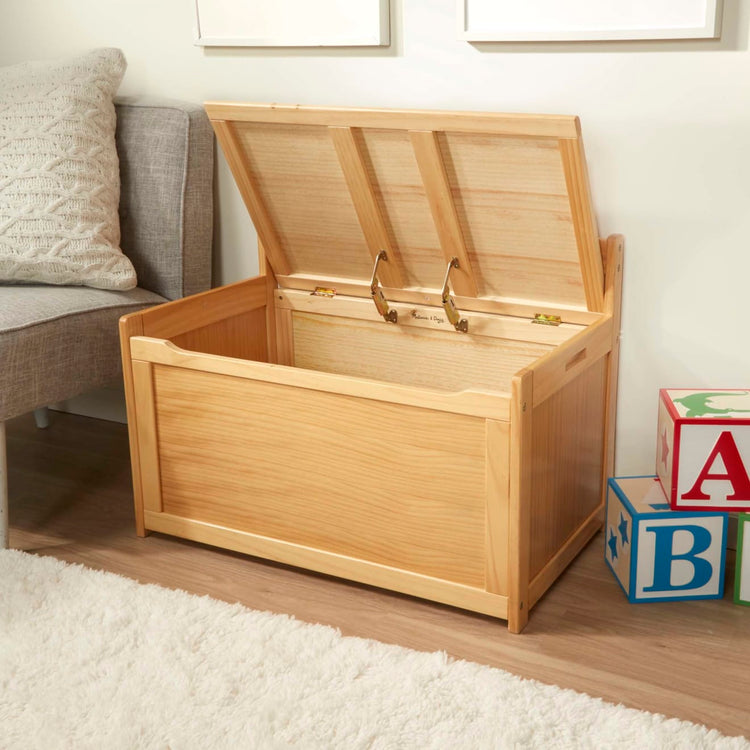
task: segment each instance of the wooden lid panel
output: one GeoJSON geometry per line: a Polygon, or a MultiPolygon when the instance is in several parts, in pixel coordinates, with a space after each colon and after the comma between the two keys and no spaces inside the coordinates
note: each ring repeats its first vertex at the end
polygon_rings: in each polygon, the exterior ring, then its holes
{"type": "Polygon", "coordinates": [[[369,281],[375,257],[385,249],[389,260],[379,266],[378,274],[383,287],[434,290],[441,288],[447,264],[454,257],[460,262],[451,272],[451,285],[456,296],[514,300],[600,311],[603,304],[603,271],[577,118],[357,110],[217,104],[206,106],[270,261],[278,275],[309,275],[335,287],[336,280],[369,281]]]}
{"type": "Polygon", "coordinates": [[[372,183],[390,235],[396,263],[402,268],[405,287],[438,288],[442,283],[445,269],[439,249],[440,242],[427,199],[408,131],[390,130],[366,130],[359,130],[368,170],[368,175],[372,183]]]}
{"type": "Polygon", "coordinates": [[[505,298],[526,299],[585,306],[586,300],[571,209],[558,141],[549,139],[497,138],[475,134],[445,133],[440,136],[441,153],[445,164],[462,232],[477,281],[479,296],[497,296],[505,298]]]}
{"type": "Polygon", "coordinates": [[[367,278],[373,268],[368,248],[327,127],[245,123],[238,123],[234,126],[239,147],[244,152],[247,166],[260,193],[292,272],[329,277],[367,278]]]}

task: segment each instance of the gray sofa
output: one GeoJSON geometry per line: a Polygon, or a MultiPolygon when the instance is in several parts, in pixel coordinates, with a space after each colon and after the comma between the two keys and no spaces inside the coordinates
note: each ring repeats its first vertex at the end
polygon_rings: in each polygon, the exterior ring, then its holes
{"type": "Polygon", "coordinates": [[[121,177],[120,221],[122,249],[135,265],[139,287],[123,292],[77,287],[30,285],[0,285],[0,547],[8,546],[7,473],[4,421],[109,383],[121,374],[117,320],[126,313],[204,290],[210,287],[212,234],[213,131],[203,109],[197,105],[164,100],[125,98],[117,100],[117,144],[121,177]]]}

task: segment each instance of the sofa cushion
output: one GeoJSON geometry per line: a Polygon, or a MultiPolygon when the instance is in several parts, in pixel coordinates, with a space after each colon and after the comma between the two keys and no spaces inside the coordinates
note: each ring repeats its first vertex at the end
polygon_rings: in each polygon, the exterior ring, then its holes
{"type": "Polygon", "coordinates": [[[120,179],[115,141],[115,113],[113,99],[127,65],[120,49],[100,49],[72,59],[20,64],[0,69],[0,281],[83,285],[106,289],[132,289],[137,282],[133,265],[119,248],[120,236],[118,211],[120,179]]]}
{"type": "Polygon", "coordinates": [[[118,318],[122,315],[166,300],[159,295],[139,288],[127,291],[113,291],[73,287],[0,285],[0,420],[5,420],[46,404],[70,398],[81,391],[81,381],[87,389],[106,384],[118,376],[120,369],[119,343],[117,333],[118,318]]]}
{"type": "Polygon", "coordinates": [[[116,100],[117,124],[116,139],[120,160],[121,195],[120,210],[121,247],[136,268],[139,285],[172,300],[209,289],[211,281],[211,252],[213,228],[213,197],[212,193],[214,145],[213,129],[202,106],[168,99],[144,97],[120,97],[116,100]]]}

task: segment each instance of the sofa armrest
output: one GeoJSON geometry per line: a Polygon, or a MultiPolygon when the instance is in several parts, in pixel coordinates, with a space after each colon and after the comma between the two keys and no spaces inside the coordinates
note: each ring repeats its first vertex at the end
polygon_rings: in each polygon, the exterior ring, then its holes
{"type": "Polygon", "coordinates": [[[136,268],[139,286],[170,299],[175,299],[202,291],[210,287],[213,226],[213,131],[203,108],[199,105],[170,100],[140,97],[123,97],[116,100],[117,122],[116,142],[120,161],[121,191],[120,204],[121,246],[136,268]]]}

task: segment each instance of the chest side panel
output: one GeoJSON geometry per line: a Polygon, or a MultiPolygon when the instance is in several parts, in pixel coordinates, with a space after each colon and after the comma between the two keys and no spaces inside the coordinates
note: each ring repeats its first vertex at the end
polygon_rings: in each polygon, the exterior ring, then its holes
{"type": "Polygon", "coordinates": [[[533,463],[531,469],[532,488],[531,495],[531,540],[530,573],[532,579],[576,530],[601,504],[601,481],[603,462],[603,446],[606,380],[606,357],[602,359],[533,409],[532,420],[533,463]]]}

